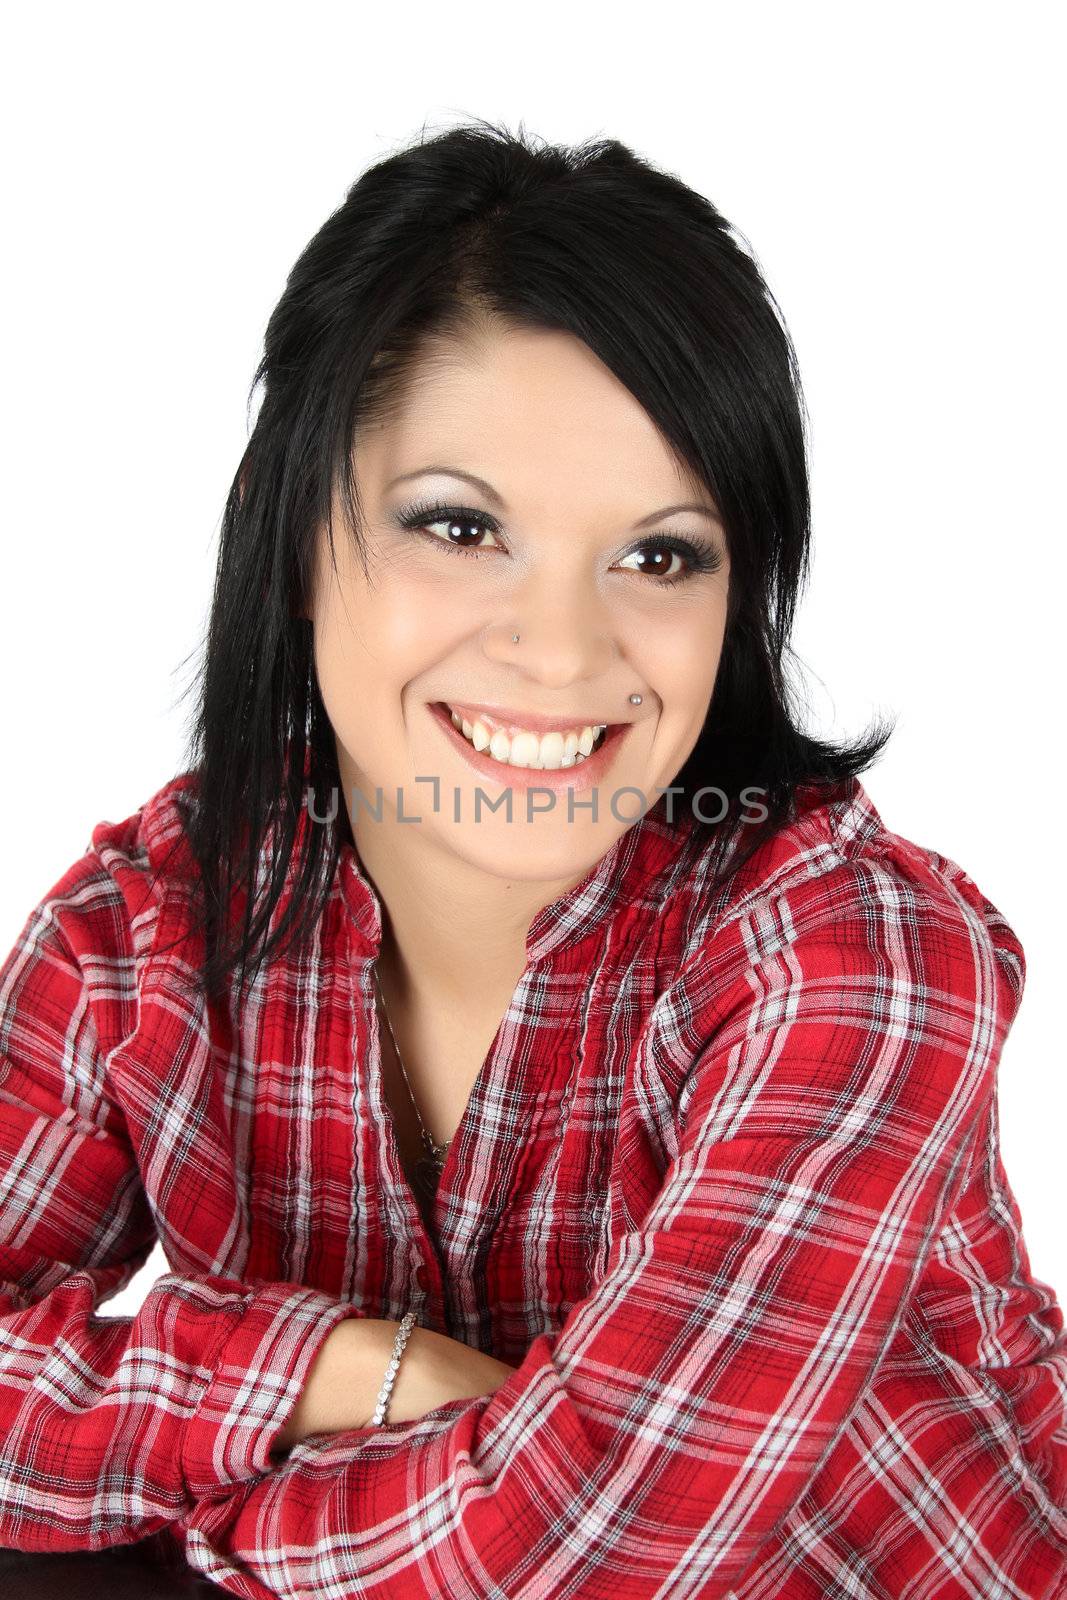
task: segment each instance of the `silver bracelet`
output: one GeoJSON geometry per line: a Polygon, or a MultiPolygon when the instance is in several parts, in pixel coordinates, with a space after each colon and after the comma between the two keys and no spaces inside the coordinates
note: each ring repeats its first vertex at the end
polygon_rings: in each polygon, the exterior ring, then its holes
{"type": "Polygon", "coordinates": [[[384,1422],[386,1410],[394,1383],[401,1356],[417,1320],[417,1311],[408,1311],[400,1323],[394,1341],[392,1356],[378,1396],[377,1403],[370,1426],[381,1426],[384,1422]]]}

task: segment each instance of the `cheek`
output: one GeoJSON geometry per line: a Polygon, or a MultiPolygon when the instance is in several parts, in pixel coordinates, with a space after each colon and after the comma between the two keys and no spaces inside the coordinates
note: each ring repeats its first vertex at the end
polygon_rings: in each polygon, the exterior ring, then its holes
{"type": "Polygon", "coordinates": [[[461,613],[456,605],[431,592],[414,585],[395,586],[389,593],[380,595],[374,618],[374,646],[383,667],[391,668],[394,676],[405,679],[418,670],[420,665],[433,658],[439,641],[446,640],[455,634],[461,613]]]}
{"type": "Polygon", "coordinates": [[[405,663],[426,655],[432,641],[439,641],[463,632],[477,594],[470,581],[446,569],[469,565],[462,557],[434,557],[432,552],[419,558],[381,560],[374,570],[374,585],[353,584],[348,614],[359,619],[368,648],[383,665],[390,662],[405,663]]]}
{"type": "Polygon", "coordinates": [[[648,681],[662,702],[665,715],[702,718],[713,689],[723,642],[723,620],[717,611],[713,615],[703,610],[699,613],[674,618],[672,625],[658,627],[647,636],[640,658],[648,681]]]}
{"type": "Polygon", "coordinates": [[[403,667],[433,623],[436,613],[416,587],[389,577],[370,585],[360,573],[345,573],[341,584],[335,584],[316,614],[316,651],[324,672],[334,675],[344,672],[350,685],[372,684],[403,677],[403,667]]]}
{"type": "Polygon", "coordinates": [[[397,715],[407,686],[438,659],[456,621],[445,607],[430,605],[406,583],[381,583],[375,588],[353,581],[342,590],[335,589],[327,604],[316,612],[314,634],[315,668],[321,696],[332,727],[353,756],[376,750],[383,755],[399,737],[397,715]]]}

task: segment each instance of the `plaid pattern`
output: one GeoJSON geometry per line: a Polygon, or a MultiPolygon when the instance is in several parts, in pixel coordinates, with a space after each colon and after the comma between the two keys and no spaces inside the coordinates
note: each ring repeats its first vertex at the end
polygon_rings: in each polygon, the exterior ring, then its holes
{"type": "Polygon", "coordinates": [[[1067,1336],[1053,1289],[1033,1278],[998,1144],[996,1067],[1025,982],[1024,950],[1005,920],[958,865],[887,830],[858,779],[823,803],[801,790],[802,813],[719,890],[708,881],[708,829],[656,805],[530,927],[526,968],[451,1145],[429,1232],[405,1178],[382,1093],[372,968],[383,924],[376,894],[347,846],[311,948],[265,969],[242,1016],[199,995],[188,915],[191,872],[175,804],[183,773],[123,823],[100,822],[86,851],[31,914],[0,972],[0,1545],[29,1550],[100,1548],[168,1530],[194,1565],[237,1596],[325,1600],[351,1596],[509,1600],[708,1596],[730,1600],[1050,1600],[1067,1592],[1067,1336]],[[280,1461],[268,1455],[327,1333],[345,1316],[399,1317],[417,1303],[423,1323],[521,1365],[494,1396],[451,1403],[410,1424],[311,1436],[280,1461]],[[169,1262],[136,1315],[110,1319],[98,1309],[141,1267],[158,1237],[169,1262]]]}

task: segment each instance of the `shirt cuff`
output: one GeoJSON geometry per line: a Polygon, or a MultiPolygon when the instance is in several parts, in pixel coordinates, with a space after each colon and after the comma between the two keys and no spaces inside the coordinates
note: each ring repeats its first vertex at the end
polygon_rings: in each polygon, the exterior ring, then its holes
{"type": "Polygon", "coordinates": [[[360,1307],[311,1288],[287,1282],[263,1283],[247,1296],[237,1322],[228,1328],[206,1364],[211,1370],[205,1389],[184,1431],[181,1469],[189,1494],[195,1498],[227,1490],[271,1469],[270,1450],[273,1439],[289,1417],[305,1385],[311,1365],[332,1329],[343,1320],[366,1315],[360,1307]]]}

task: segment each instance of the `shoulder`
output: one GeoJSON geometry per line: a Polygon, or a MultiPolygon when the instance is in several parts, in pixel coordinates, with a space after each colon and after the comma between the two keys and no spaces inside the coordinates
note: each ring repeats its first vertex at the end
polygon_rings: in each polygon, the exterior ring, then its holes
{"type": "Polygon", "coordinates": [[[962,867],[941,853],[888,830],[860,779],[853,777],[828,796],[798,791],[798,816],[761,845],[733,878],[716,887],[712,879],[710,842],[697,851],[692,874],[682,975],[694,1001],[719,995],[733,983],[754,988],[754,974],[791,963],[798,978],[860,987],[865,979],[872,1006],[889,992],[941,997],[944,1004],[969,1003],[1003,1035],[1019,1007],[1025,980],[1025,956],[1020,940],[1004,916],[962,867]]]}
{"type": "Polygon", "coordinates": [[[684,1121],[695,1107],[706,1138],[789,1137],[877,1143],[881,1161],[912,1150],[916,1135],[935,1131],[946,1159],[953,1162],[992,1092],[1004,1041],[1021,1002],[1025,968],[1022,947],[1010,925],[965,871],[950,859],[887,830],[857,779],[834,798],[814,803],[757,848],[736,875],[693,899],[692,937],[684,965],[656,1006],[663,1054],[681,1087],[677,1110],[684,1121]]]}
{"type": "Polygon", "coordinates": [[[0,965],[0,1029],[6,1042],[15,1031],[29,1027],[61,1029],[65,1015],[80,1015],[89,1003],[102,1043],[116,1045],[135,1026],[139,976],[154,944],[163,907],[170,892],[188,893],[192,883],[192,858],[185,841],[182,800],[192,782],[189,773],[172,779],[123,820],[97,822],[84,852],[64,870],[28,913],[16,941],[0,965]]]}
{"type": "Polygon", "coordinates": [[[107,920],[107,914],[125,924],[131,948],[138,953],[146,947],[163,903],[171,893],[187,894],[194,882],[192,857],[185,833],[185,807],[194,782],[192,775],[185,772],[167,782],[128,816],[118,821],[101,820],[92,828],[90,842],[84,854],[65,872],[46,898],[66,923],[93,926],[107,920]]]}

